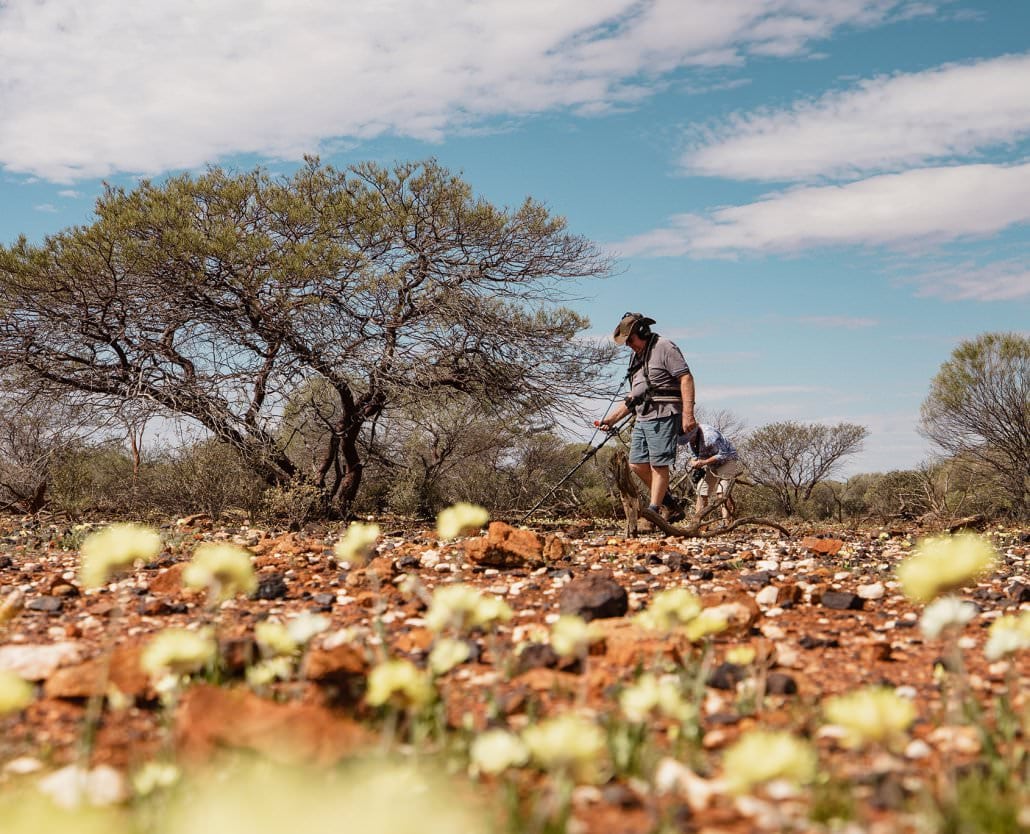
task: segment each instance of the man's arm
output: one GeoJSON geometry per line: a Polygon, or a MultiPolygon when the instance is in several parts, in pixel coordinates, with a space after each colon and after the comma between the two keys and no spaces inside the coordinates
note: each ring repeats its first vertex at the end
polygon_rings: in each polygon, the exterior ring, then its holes
{"type": "Polygon", "coordinates": [[[690,431],[698,424],[694,415],[695,401],[695,388],[693,376],[689,370],[679,378],[680,390],[683,407],[681,432],[686,433],[690,431]]]}

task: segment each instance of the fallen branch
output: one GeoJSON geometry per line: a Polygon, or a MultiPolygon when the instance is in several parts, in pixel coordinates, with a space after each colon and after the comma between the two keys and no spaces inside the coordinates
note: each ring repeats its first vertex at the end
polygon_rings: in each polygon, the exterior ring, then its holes
{"type": "Polygon", "coordinates": [[[792,535],[786,528],[772,521],[757,517],[746,517],[738,519],[727,526],[712,530],[703,529],[709,522],[699,522],[689,527],[679,527],[669,523],[657,513],[647,509],[641,509],[640,515],[668,536],[686,538],[686,537],[709,538],[722,535],[746,524],[771,527],[789,539],[792,535]]]}

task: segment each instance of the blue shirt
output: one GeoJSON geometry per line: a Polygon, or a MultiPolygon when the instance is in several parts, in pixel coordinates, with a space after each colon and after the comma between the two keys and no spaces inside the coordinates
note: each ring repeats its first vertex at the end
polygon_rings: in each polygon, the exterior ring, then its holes
{"type": "Polygon", "coordinates": [[[700,459],[717,458],[711,463],[714,465],[738,459],[738,454],[733,444],[711,425],[699,424],[699,431],[695,434],[693,443],[687,440],[686,436],[680,435],[678,444],[688,446],[694,456],[700,459]]]}

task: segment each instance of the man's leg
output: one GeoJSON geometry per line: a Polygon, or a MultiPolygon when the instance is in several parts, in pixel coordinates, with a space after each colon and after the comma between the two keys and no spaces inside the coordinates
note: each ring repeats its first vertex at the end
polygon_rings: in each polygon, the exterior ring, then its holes
{"type": "Polygon", "coordinates": [[[657,466],[652,464],[650,467],[651,472],[650,483],[649,482],[651,504],[661,507],[668,488],[670,477],[670,470],[669,466],[657,466]]]}
{"type": "Polygon", "coordinates": [[[633,473],[643,482],[649,493],[651,492],[652,469],[649,463],[631,463],[630,467],[633,473]]]}

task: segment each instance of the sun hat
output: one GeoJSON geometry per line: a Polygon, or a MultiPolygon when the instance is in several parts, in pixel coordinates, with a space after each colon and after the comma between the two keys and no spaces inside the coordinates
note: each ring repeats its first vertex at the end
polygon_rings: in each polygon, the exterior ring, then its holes
{"type": "Polygon", "coordinates": [[[648,326],[656,323],[654,319],[644,316],[640,313],[626,312],[613,332],[613,338],[617,345],[625,345],[628,338],[635,328],[642,326],[648,326]]]}

